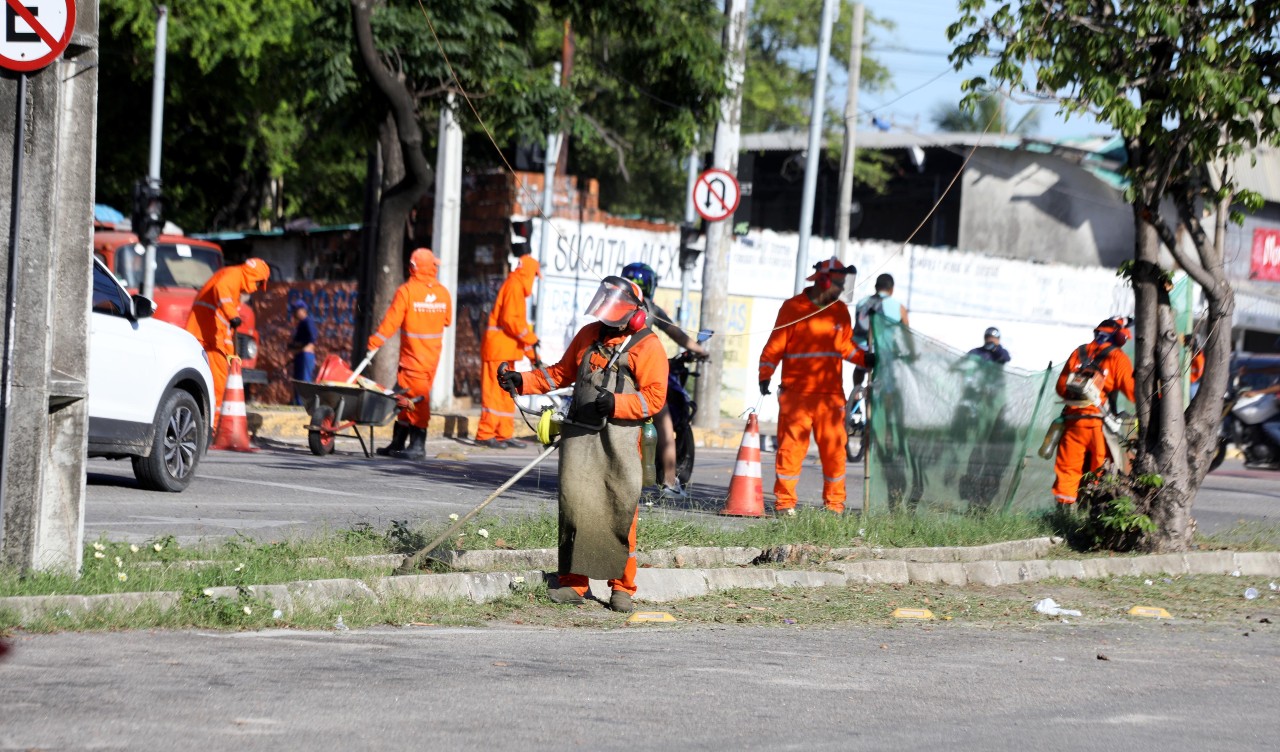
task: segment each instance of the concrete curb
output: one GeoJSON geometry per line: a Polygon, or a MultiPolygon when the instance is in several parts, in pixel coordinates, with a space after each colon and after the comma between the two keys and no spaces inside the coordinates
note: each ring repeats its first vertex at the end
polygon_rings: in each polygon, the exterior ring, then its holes
{"type": "MultiPolygon", "coordinates": [[[[735,589],[761,589],[921,583],[996,587],[1052,579],[1096,579],[1114,576],[1169,575],[1226,575],[1280,577],[1280,553],[1193,552],[1182,554],[1076,560],[992,560],[927,562],[887,559],[830,562],[824,570],[719,567],[685,569],[641,568],[637,574],[638,601],[664,603],[735,589]]],[[[536,568],[523,571],[432,574],[372,578],[368,580],[336,579],[252,586],[252,594],[287,615],[299,608],[325,608],[361,600],[379,602],[400,598],[417,600],[431,598],[454,599],[485,603],[549,580],[553,575],[536,568]]],[[[109,594],[86,596],[29,596],[0,598],[0,610],[15,613],[23,625],[45,614],[113,609],[131,611],[148,604],[165,610],[178,604],[180,594],[175,592],[109,594]]],[[[238,597],[237,587],[219,587],[206,590],[211,597],[238,597]]],[[[605,582],[592,582],[592,594],[607,602],[608,596],[605,582]]]]}

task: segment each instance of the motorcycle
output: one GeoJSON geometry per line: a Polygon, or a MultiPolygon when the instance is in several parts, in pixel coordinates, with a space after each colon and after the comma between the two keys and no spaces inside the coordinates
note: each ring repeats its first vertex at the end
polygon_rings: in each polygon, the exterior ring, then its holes
{"type": "Polygon", "coordinates": [[[1234,388],[1224,402],[1219,444],[1210,465],[1210,471],[1216,470],[1223,462],[1228,446],[1234,443],[1244,454],[1246,468],[1251,466],[1275,469],[1280,462],[1280,447],[1276,446],[1263,428],[1263,424],[1280,414],[1280,401],[1275,393],[1246,394],[1234,388]]]}
{"type": "MultiPolygon", "coordinates": [[[[674,430],[676,454],[676,475],[682,487],[687,486],[693,471],[695,452],[692,422],[697,410],[697,405],[691,393],[692,385],[688,380],[700,377],[699,365],[704,358],[686,350],[669,359],[669,369],[667,403],[674,430]]],[[[708,330],[698,332],[697,340],[699,344],[706,342],[714,332],[708,330]]]]}

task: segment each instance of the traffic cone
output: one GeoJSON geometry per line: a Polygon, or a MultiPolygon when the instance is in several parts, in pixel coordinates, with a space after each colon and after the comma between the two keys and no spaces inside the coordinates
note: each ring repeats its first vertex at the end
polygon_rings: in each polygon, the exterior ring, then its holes
{"type": "Polygon", "coordinates": [[[725,508],[720,511],[721,515],[731,516],[758,517],[764,516],[764,500],[761,465],[760,439],[757,415],[753,412],[749,417],[740,446],[725,508]]]}
{"type": "Polygon", "coordinates": [[[246,452],[257,452],[257,448],[252,446],[248,431],[242,372],[239,358],[234,356],[229,359],[229,371],[215,437],[212,449],[246,452]]]}

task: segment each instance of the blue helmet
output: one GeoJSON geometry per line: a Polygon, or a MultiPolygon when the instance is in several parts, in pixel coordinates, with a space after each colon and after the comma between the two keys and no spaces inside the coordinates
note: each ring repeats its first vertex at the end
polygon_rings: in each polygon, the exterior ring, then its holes
{"type": "Polygon", "coordinates": [[[636,283],[640,288],[646,301],[651,300],[657,285],[657,274],[649,265],[637,262],[624,267],[620,276],[636,283]]]}

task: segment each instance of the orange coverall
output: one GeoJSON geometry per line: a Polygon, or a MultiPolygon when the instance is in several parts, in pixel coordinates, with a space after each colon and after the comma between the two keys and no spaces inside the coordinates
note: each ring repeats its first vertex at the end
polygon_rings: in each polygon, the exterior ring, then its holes
{"type": "MultiPolygon", "coordinates": [[[[1054,468],[1056,477],[1052,493],[1059,504],[1075,504],[1083,472],[1094,472],[1105,464],[1107,452],[1103,431],[1101,405],[1105,405],[1110,394],[1117,389],[1130,400],[1134,400],[1133,366],[1128,356],[1116,348],[1095,366],[1104,374],[1099,404],[1080,406],[1070,404],[1064,409],[1065,429],[1058,445],[1054,468]]],[[[1080,363],[1078,347],[1067,360],[1057,382],[1056,389],[1059,396],[1065,398],[1066,380],[1080,363]]],[[[1086,345],[1086,358],[1092,358],[1109,345],[1093,342],[1086,345]]]]}
{"type": "Polygon", "coordinates": [[[410,279],[398,288],[386,314],[367,344],[369,350],[381,348],[397,329],[401,330],[398,382],[410,398],[422,397],[412,407],[400,413],[399,420],[421,429],[428,428],[430,416],[430,393],[442,347],[443,329],[452,324],[452,302],[450,294],[437,279],[438,261],[430,249],[420,248],[412,254],[410,279]]]}
{"type": "Polygon", "coordinates": [[[845,477],[846,467],[844,413],[843,360],[865,367],[864,351],[853,342],[851,318],[847,306],[838,300],[821,310],[804,291],[783,303],[760,359],[759,381],[769,380],[780,365],[783,371],[778,391],[779,411],[774,493],[776,510],[793,509],[797,503],[796,488],[812,434],[818,446],[823,470],[823,500],[827,509],[838,513],[843,511],[846,498],[845,477]]]}
{"type": "Polygon", "coordinates": [[[201,342],[207,354],[214,385],[213,399],[215,416],[219,412],[229,373],[229,358],[235,355],[234,331],[230,325],[231,319],[238,317],[242,294],[264,289],[270,273],[267,263],[260,258],[249,258],[244,264],[226,267],[215,272],[197,294],[185,328],[201,342]]]}
{"type": "Polygon", "coordinates": [[[497,380],[498,367],[504,362],[511,366],[522,357],[534,358],[533,347],[539,340],[531,329],[526,314],[526,299],[532,294],[535,277],[540,276],[540,263],[530,255],[524,255],[500,288],[488,320],[488,327],[484,335],[481,348],[482,368],[482,407],[480,421],[475,437],[477,441],[492,439],[503,441],[513,438],[516,406],[510,394],[503,390],[497,380]]]}
{"type": "MultiPolygon", "coordinates": [[[[666,404],[668,365],[666,352],[656,336],[648,336],[627,350],[628,365],[635,378],[639,394],[616,394],[612,417],[623,420],[642,420],[652,417],[666,404]]],[[[582,357],[598,339],[603,325],[596,321],[583,327],[574,338],[559,363],[522,374],[521,394],[539,394],[570,385],[576,381],[582,357]]],[[[620,590],[632,595],[636,592],[635,578],[637,567],[635,555],[638,506],[628,534],[629,555],[622,576],[608,581],[611,590],[620,590]]],[[[582,596],[589,590],[589,579],[585,576],[571,573],[558,576],[561,586],[571,587],[582,596]]],[[[621,344],[627,335],[619,333],[603,340],[605,346],[614,347],[621,344]]],[[[592,369],[604,368],[607,363],[599,353],[590,352],[592,369]]],[[[637,462],[641,450],[637,444],[637,462]]]]}
{"type": "Polygon", "coordinates": [[[1203,351],[1196,351],[1192,357],[1190,365],[1190,383],[1194,384],[1199,381],[1203,374],[1205,359],[1203,351]]]}

